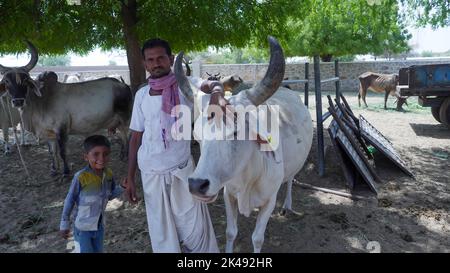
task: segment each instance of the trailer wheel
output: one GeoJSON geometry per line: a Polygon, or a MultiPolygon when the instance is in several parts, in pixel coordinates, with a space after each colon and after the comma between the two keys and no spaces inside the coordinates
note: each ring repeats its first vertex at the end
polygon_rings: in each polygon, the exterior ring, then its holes
{"type": "Polygon", "coordinates": [[[446,125],[450,128],[450,96],[443,101],[443,102],[440,107],[439,116],[442,123],[446,125]]]}
{"type": "Polygon", "coordinates": [[[432,115],[435,119],[436,120],[439,122],[441,122],[440,115],[440,107],[431,107],[431,111],[432,115]]]}

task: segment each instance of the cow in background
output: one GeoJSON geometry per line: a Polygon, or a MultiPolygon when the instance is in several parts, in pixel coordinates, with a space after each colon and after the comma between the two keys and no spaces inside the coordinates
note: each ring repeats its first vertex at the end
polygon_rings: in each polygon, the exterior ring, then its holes
{"type": "Polygon", "coordinates": [[[234,74],[232,75],[226,76],[221,79],[220,81],[223,85],[224,89],[224,91],[228,91],[234,94],[233,91],[244,82],[242,78],[236,74],[234,74]]]}
{"type": "Polygon", "coordinates": [[[11,102],[9,96],[0,96],[0,127],[2,131],[4,143],[4,154],[10,154],[9,137],[9,128],[13,127],[14,131],[16,127],[20,122],[21,126],[21,145],[25,144],[25,133],[22,125],[20,119],[20,115],[19,111],[15,108],[11,107],[11,102]],[[12,118],[12,124],[10,123],[12,118]],[[11,117],[10,115],[11,112],[11,117]]]}
{"type": "Polygon", "coordinates": [[[80,79],[81,82],[92,81],[97,79],[100,77],[93,75],[89,76],[85,76],[83,75],[80,79]]]}
{"type": "Polygon", "coordinates": [[[188,58],[186,57],[188,56],[184,56],[183,61],[184,65],[185,63],[186,70],[186,74],[187,76],[191,76],[192,72],[191,73],[191,69],[189,65],[190,64],[192,64],[191,60],[188,58]]]}
{"type": "Polygon", "coordinates": [[[0,65],[0,72],[5,75],[0,82],[0,96],[7,92],[11,98],[11,102],[14,107],[22,109],[23,120],[25,129],[33,133],[37,138],[49,140],[52,151],[52,174],[56,174],[59,164],[58,153],[64,164],[64,175],[68,175],[70,171],[65,153],[68,136],[72,134],[89,135],[103,129],[113,130],[118,127],[122,142],[121,157],[125,156],[127,152],[128,129],[132,106],[132,94],[129,86],[113,78],[104,78],[86,82],[72,83],[59,83],[55,72],[45,72],[39,75],[36,81],[31,78],[29,72],[36,64],[38,60],[38,53],[34,45],[27,41],[28,48],[31,54],[31,61],[23,67],[7,67],[0,65]]]}
{"type": "Polygon", "coordinates": [[[66,74],[64,77],[63,82],[66,83],[71,83],[80,82],[81,80],[81,74],[79,73],[77,73],[73,75],[66,74]]]}
{"type": "Polygon", "coordinates": [[[396,92],[396,87],[398,84],[399,76],[395,74],[383,74],[372,72],[365,72],[358,77],[360,82],[360,86],[358,94],[358,100],[359,108],[361,105],[361,97],[366,107],[367,107],[366,98],[368,88],[375,92],[380,93],[385,92],[384,105],[384,109],[387,109],[387,100],[389,95],[397,97],[397,111],[403,111],[402,107],[403,103],[407,103],[405,97],[401,97],[396,92]]]}

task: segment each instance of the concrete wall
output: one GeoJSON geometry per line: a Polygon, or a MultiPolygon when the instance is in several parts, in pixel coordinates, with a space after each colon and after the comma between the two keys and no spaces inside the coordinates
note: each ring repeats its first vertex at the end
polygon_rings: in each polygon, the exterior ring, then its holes
{"type": "MultiPolygon", "coordinates": [[[[360,62],[339,62],[339,72],[341,80],[341,90],[344,92],[357,92],[359,85],[358,76],[363,73],[369,71],[388,74],[393,73],[398,74],[399,69],[403,67],[408,67],[412,65],[450,63],[450,58],[442,58],[438,59],[416,60],[394,61],[382,61],[360,62]]],[[[200,67],[200,73],[196,73],[207,79],[206,72],[213,74],[219,73],[224,76],[236,73],[246,81],[253,82],[262,78],[266,71],[268,64],[244,64],[240,65],[218,64],[201,64],[195,66],[200,67]]],[[[305,79],[305,63],[286,64],[285,77],[292,79],[305,79]]],[[[334,77],[334,62],[329,63],[320,63],[321,80],[334,77]]],[[[314,70],[313,63],[309,63],[309,68],[310,90],[314,89],[314,70]]],[[[323,91],[335,91],[335,83],[323,83],[321,86],[323,91]]],[[[293,88],[303,90],[304,84],[294,85],[293,88]]]]}
{"type": "MultiPolygon", "coordinates": [[[[398,73],[399,69],[403,67],[407,67],[412,65],[431,64],[450,63],[450,58],[440,58],[438,59],[412,60],[398,61],[345,62],[339,63],[339,72],[341,80],[341,90],[344,92],[357,92],[359,87],[358,76],[364,72],[371,71],[381,73],[398,73]]],[[[223,76],[233,74],[237,74],[247,82],[254,82],[261,79],[265,74],[268,64],[203,64],[198,61],[194,61],[191,67],[194,75],[199,76],[206,79],[209,76],[205,73],[214,74],[220,73],[223,76]]],[[[37,67],[31,71],[33,76],[47,70],[55,71],[58,75],[59,81],[63,80],[65,75],[81,74],[82,79],[89,77],[104,77],[114,75],[120,75],[129,85],[129,72],[127,66],[74,66],[72,67],[37,67]]],[[[286,64],[285,77],[292,79],[305,79],[305,63],[286,64]]],[[[334,77],[334,62],[330,63],[320,63],[321,78],[324,79],[334,77]]],[[[310,90],[314,89],[314,82],[313,63],[309,63],[309,68],[310,90]]],[[[325,83],[321,85],[323,91],[334,91],[335,87],[335,83],[325,83]]],[[[291,86],[297,90],[304,90],[304,83],[291,86]]]]}
{"type": "Polygon", "coordinates": [[[128,66],[54,66],[50,67],[36,67],[32,69],[30,73],[32,77],[36,76],[44,71],[54,71],[58,76],[58,81],[63,82],[65,75],[79,75],[82,81],[86,79],[92,78],[111,77],[115,77],[117,78],[122,77],[127,84],[131,84],[130,83],[129,71],[128,66]]]}

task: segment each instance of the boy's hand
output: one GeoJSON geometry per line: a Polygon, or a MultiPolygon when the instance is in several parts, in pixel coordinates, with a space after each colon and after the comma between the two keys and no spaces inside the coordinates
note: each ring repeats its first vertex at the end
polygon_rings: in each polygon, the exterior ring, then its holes
{"type": "Polygon", "coordinates": [[[125,178],[122,181],[122,186],[126,188],[126,192],[125,193],[127,198],[130,203],[135,204],[137,203],[138,199],[136,195],[136,192],[135,183],[133,179],[125,178]]]}
{"type": "Polygon", "coordinates": [[[64,239],[68,239],[70,236],[70,230],[60,230],[60,234],[64,239]]]}

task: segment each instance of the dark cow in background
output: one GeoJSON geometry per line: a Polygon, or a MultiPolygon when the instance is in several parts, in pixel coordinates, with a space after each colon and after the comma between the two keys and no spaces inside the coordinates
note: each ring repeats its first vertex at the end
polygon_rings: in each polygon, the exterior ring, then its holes
{"type": "Polygon", "coordinates": [[[237,74],[233,74],[228,76],[223,77],[220,81],[223,85],[224,87],[224,91],[227,91],[232,92],[233,95],[238,93],[237,88],[244,83],[243,79],[238,75],[237,74]]]}
{"type": "Polygon", "coordinates": [[[29,72],[36,64],[38,59],[38,53],[36,49],[31,43],[27,42],[31,57],[30,63],[22,67],[12,68],[0,66],[0,71],[4,76],[0,83],[0,96],[7,91],[10,95],[13,106],[22,109],[22,113],[25,129],[33,133],[36,137],[49,140],[49,144],[51,148],[53,157],[52,174],[56,174],[59,164],[57,156],[57,150],[64,164],[64,175],[70,174],[70,170],[65,155],[65,147],[69,134],[89,135],[103,129],[114,130],[118,127],[122,143],[121,156],[126,156],[128,129],[132,106],[132,94],[129,86],[113,78],[103,78],[91,81],[75,83],[59,83],[55,72],[43,72],[35,81],[30,77],[29,72]]]}
{"type": "Polygon", "coordinates": [[[383,74],[372,72],[365,72],[358,77],[360,82],[360,86],[358,96],[358,103],[361,107],[361,96],[366,108],[367,104],[365,99],[367,94],[367,90],[370,89],[375,92],[380,93],[385,92],[384,109],[387,109],[387,100],[389,95],[397,97],[397,106],[396,110],[401,111],[403,103],[406,103],[406,98],[400,96],[396,92],[396,87],[398,84],[399,76],[395,74],[383,74]]]}
{"type": "Polygon", "coordinates": [[[208,73],[207,71],[206,73],[208,76],[207,80],[216,81],[220,81],[220,80],[222,76],[221,77],[220,72],[216,74],[213,75],[208,73]]]}

